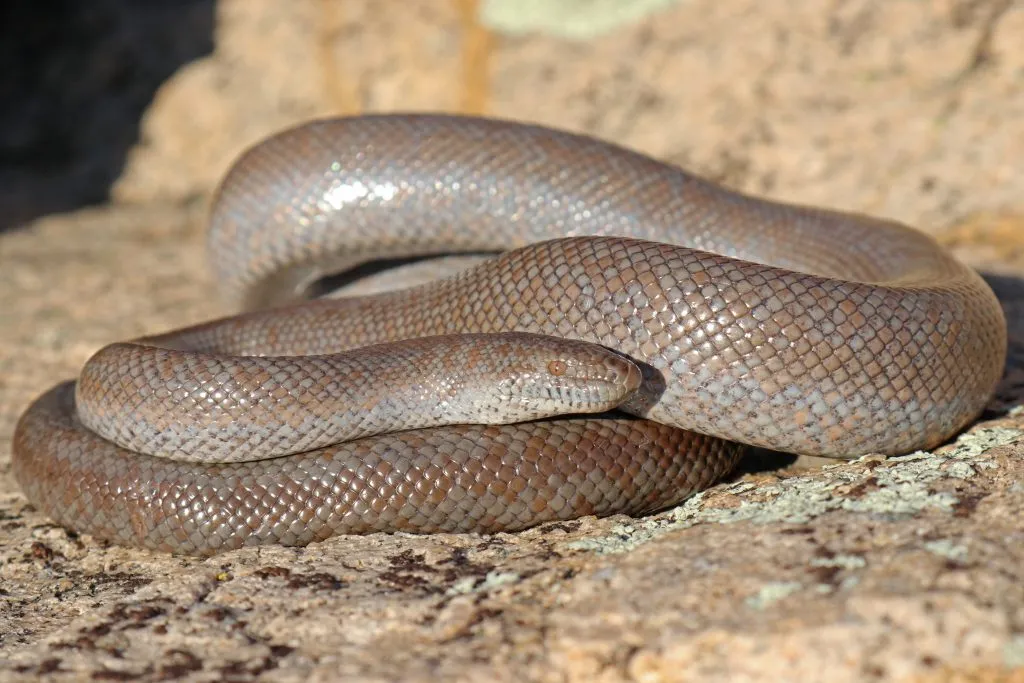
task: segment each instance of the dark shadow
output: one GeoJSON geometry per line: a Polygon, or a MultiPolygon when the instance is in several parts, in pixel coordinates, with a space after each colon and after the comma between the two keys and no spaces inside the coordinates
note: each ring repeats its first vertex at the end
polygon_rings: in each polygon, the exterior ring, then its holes
{"type": "Polygon", "coordinates": [[[800,456],[789,453],[759,448],[751,448],[744,456],[731,476],[738,477],[743,475],[778,471],[793,466],[800,456]]]}
{"type": "Polygon", "coordinates": [[[108,198],[112,182],[120,175],[129,149],[139,138],[140,118],[159,87],[184,65],[213,51],[214,0],[11,0],[0,7],[0,232],[40,216],[104,202],[108,198]]]}
{"type": "Polygon", "coordinates": [[[498,252],[438,252],[434,253],[405,257],[372,259],[342,271],[318,279],[311,284],[305,293],[306,297],[315,298],[327,295],[332,292],[357,283],[363,280],[410,265],[447,257],[470,256],[493,257],[497,256],[498,252]]]}
{"type": "Polygon", "coordinates": [[[993,290],[1002,306],[1007,323],[1008,343],[1007,360],[1003,377],[982,419],[996,417],[1005,413],[1010,409],[1024,402],[1024,277],[981,272],[982,276],[993,290]]]}

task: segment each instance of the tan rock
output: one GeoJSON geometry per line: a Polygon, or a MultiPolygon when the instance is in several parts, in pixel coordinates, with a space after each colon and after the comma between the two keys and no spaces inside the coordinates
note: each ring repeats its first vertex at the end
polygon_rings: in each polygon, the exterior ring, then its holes
{"type": "Polygon", "coordinates": [[[7,446],[0,446],[0,680],[353,680],[724,681],[1021,680],[1024,656],[1024,421],[1018,407],[1024,394],[1024,284],[1019,241],[1024,175],[1020,174],[1024,8],[1019,3],[883,1],[773,4],[746,0],[678,0],[581,38],[547,35],[544,21],[527,17],[507,30],[472,22],[467,2],[415,2],[225,0],[217,4],[216,51],[169,79],[146,115],[143,138],[115,190],[115,205],[45,219],[0,237],[0,444],[7,444],[17,416],[32,396],[74,372],[102,344],[227,313],[212,297],[202,254],[203,201],[238,150],[282,126],[323,113],[416,108],[466,109],[527,118],[589,132],[672,159],[746,189],[780,197],[889,215],[930,229],[976,266],[999,274],[992,283],[1011,316],[1011,355],[1007,376],[984,422],[937,454],[747,473],[661,515],[643,519],[586,520],[493,537],[447,535],[338,538],[304,549],[243,550],[203,561],[109,547],[55,526],[25,502],[9,474],[7,446]]]}

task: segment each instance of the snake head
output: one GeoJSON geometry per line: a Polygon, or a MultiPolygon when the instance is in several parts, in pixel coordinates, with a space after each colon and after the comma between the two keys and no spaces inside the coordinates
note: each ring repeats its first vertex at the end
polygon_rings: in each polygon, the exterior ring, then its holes
{"type": "Polygon", "coordinates": [[[619,406],[641,386],[642,374],[637,364],[625,356],[597,344],[524,333],[511,333],[500,336],[508,338],[509,352],[506,357],[497,352],[493,358],[497,380],[494,386],[495,396],[502,412],[501,422],[507,423],[572,414],[605,412],[619,406]]]}

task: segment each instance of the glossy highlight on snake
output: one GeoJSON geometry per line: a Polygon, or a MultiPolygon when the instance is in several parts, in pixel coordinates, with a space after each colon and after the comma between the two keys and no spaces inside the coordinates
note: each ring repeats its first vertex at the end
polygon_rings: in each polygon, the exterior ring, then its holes
{"type": "Polygon", "coordinates": [[[222,183],[212,209],[209,234],[210,259],[228,298],[247,313],[105,348],[88,362],[79,379],[46,392],[21,416],[14,439],[13,472],[29,500],[61,525],[117,543],[200,556],[258,543],[302,545],[347,532],[513,532],[545,521],[621,513],[640,515],[676,504],[731,471],[746,444],[806,454],[851,457],[871,452],[897,454],[937,446],[979,415],[1002,374],[1007,328],[998,302],[982,279],[922,233],[887,220],[750,198],[614,144],[537,126],[471,117],[395,114],[315,121],[273,136],[243,154],[222,183]],[[466,272],[411,289],[362,297],[301,299],[317,279],[373,259],[497,250],[502,254],[466,272]]]}

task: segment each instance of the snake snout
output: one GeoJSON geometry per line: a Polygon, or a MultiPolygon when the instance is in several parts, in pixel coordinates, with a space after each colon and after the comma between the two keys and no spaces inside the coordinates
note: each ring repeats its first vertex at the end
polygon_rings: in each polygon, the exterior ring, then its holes
{"type": "Polygon", "coordinates": [[[642,375],[638,366],[627,358],[595,346],[599,350],[585,356],[571,355],[549,361],[546,367],[552,385],[574,386],[594,392],[598,395],[625,397],[639,388],[642,381],[642,375]]]}

